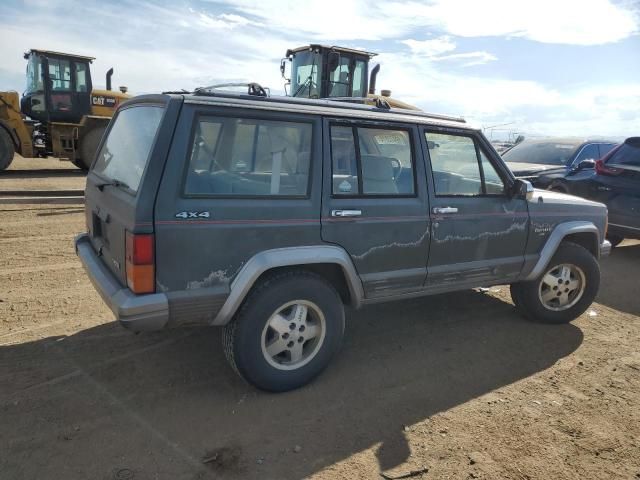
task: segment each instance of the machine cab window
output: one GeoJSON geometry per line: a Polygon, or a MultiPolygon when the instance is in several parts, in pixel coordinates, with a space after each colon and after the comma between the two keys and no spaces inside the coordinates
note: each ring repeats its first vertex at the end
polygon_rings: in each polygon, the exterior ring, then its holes
{"type": "Polygon", "coordinates": [[[284,76],[286,60],[291,62],[290,83],[290,95],[294,97],[312,98],[365,97],[368,91],[368,63],[371,57],[376,54],[346,48],[315,45],[312,45],[288,50],[281,66],[281,70],[284,76]]]}

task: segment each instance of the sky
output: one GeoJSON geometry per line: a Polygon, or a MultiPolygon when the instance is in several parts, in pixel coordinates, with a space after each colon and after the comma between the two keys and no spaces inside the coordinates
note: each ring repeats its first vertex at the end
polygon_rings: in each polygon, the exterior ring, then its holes
{"type": "Polygon", "coordinates": [[[422,1],[376,0],[306,1],[204,0],[142,1],[116,0],[0,0],[0,15],[3,20],[0,37],[0,90],[24,91],[26,63],[22,54],[33,47],[97,57],[92,66],[93,86],[104,86],[104,72],[114,66],[114,86],[126,85],[133,94],[192,88],[219,83],[257,81],[275,94],[284,90],[278,66],[287,49],[315,42],[379,52],[373,62],[382,64],[377,88],[391,89],[393,96],[431,112],[459,115],[485,130],[486,135],[495,139],[519,133],[530,135],[554,135],[627,137],[640,134],[640,0],[426,0],[422,1]]]}

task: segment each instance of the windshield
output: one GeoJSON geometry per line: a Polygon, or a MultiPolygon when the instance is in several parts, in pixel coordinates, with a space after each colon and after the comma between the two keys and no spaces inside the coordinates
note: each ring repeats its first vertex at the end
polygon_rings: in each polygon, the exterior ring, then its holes
{"type": "Polygon", "coordinates": [[[27,69],[26,74],[27,79],[26,92],[29,93],[34,92],[43,91],[42,68],[41,57],[33,53],[29,58],[27,65],[27,69]]]}
{"type": "Polygon", "coordinates": [[[131,107],[120,111],[115,118],[104,143],[97,156],[93,171],[104,177],[119,183],[136,193],[148,161],[149,156],[164,109],[158,106],[143,105],[131,107]]]}
{"type": "Polygon", "coordinates": [[[567,165],[578,147],[582,144],[579,143],[555,142],[551,140],[547,142],[523,142],[515,146],[503,154],[502,157],[506,162],[515,162],[550,165],[567,165]]]}
{"type": "Polygon", "coordinates": [[[320,54],[309,51],[296,52],[292,61],[291,86],[291,95],[296,97],[319,98],[320,94],[319,80],[319,73],[321,66],[321,59],[320,54]]]}

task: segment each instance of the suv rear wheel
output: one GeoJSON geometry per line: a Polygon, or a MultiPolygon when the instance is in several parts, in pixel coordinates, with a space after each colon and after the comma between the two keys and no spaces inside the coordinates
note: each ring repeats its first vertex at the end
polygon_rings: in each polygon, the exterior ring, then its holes
{"type": "Polygon", "coordinates": [[[339,295],[334,288],[321,277],[311,272],[294,271],[274,275],[261,282],[248,296],[235,319],[224,328],[223,343],[226,357],[237,373],[254,386],[267,391],[280,392],[297,388],[309,382],[325,368],[341,344],[344,332],[344,308],[339,295]]]}
{"type": "Polygon", "coordinates": [[[526,317],[532,320],[548,323],[567,323],[577,318],[591,305],[598,291],[600,279],[600,272],[598,263],[594,256],[582,246],[568,242],[561,244],[543,274],[534,281],[511,284],[511,293],[515,306],[526,317]]]}

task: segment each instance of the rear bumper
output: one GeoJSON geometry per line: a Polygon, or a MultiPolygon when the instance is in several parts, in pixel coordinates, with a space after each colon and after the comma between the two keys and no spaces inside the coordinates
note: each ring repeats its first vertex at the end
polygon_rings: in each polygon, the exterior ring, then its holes
{"type": "Polygon", "coordinates": [[[143,295],[136,295],[127,288],[123,288],[115,277],[105,266],[92,247],[87,234],[81,234],[75,238],[75,250],[84,268],[92,283],[107,305],[112,311],[118,320],[124,327],[136,331],[143,331],[158,330],[165,327],[169,319],[169,305],[167,297],[164,293],[159,293],[143,295]]]}
{"type": "Polygon", "coordinates": [[[605,257],[609,255],[612,247],[610,242],[608,240],[604,240],[601,244],[599,250],[600,258],[605,257]]]}

